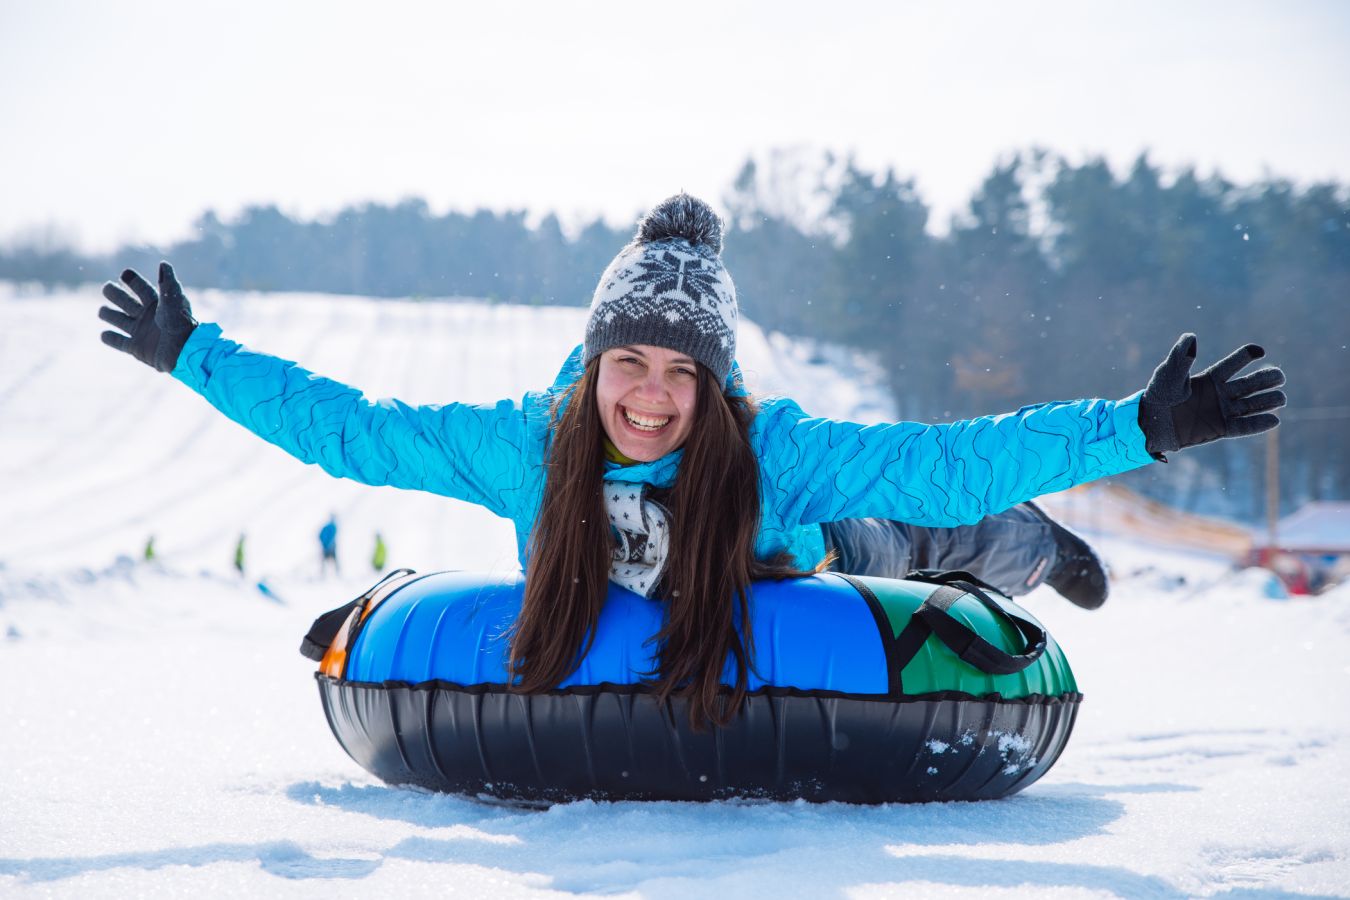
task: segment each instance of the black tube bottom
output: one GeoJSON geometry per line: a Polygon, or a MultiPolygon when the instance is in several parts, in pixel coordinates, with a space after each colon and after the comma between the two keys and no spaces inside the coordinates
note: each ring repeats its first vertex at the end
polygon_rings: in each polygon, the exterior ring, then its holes
{"type": "Polygon", "coordinates": [[[439,682],[418,685],[356,683],[318,675],[319,689],[328,722],[342,746],[356,762],[387,783],[416,785],[438,791],[533,803],[566,802],[580,799],[705,801],[738,797],[821,802],[877,803],[998,799],[1016,792],[1038,780],[1057,760],[1071,734],[1081,694],[1010,700],[952,694],[895,700],[764,692],[749,695],[739,715],[728,726],[697,733],[690,728],[683,701],[660,704],[647,692],[603,689],[523,695],[483,688],[467,689],[439,682]]]}

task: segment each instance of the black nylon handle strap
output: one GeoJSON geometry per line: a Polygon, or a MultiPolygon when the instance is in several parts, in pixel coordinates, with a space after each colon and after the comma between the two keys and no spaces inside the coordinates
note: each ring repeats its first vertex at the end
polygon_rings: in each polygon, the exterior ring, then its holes
{"type": "Polygon", "coordinates": [[[990,675],[1014,674],[1032,665],[1045,651],[1047,639],[1044,630],[1029,620],[1009,612],[994,601],[976,585],[957,583],[940,585],[913,615],[925,623],[942,642],[964,661],[990,675]],[[1025,640],[1026,645],[1022,652],[1012,655],[998,648],[951,615],[949,611],[954,602],[967,594],[974,596],[989,610],[1011,622],[1025,640]]]}
{"type": "Polygon", "coordinates": [[[320,615],[313,623],[301,643],[300,652],[304,656],[320,663],[334,639],[354,611],[368,603],[384,585],[392,586],[392,582],[414,574],[414,569],[402,568],[393,571],[357,598],[338,608],[320,615]]]}
{"type": "Polygon", "coordinates": [[[1002,594],[1003,591],[965,570],[918,569],[912,570],[903,576],[903,580],[911,580],[934,584],[955,584],[963,586],[973,585],[984,590],[1002,594]]]}
{"type": "Polygon", "coordinates": [[[300,648],[301,654],[316,662],[321,662],[333,640],[352,612],[365,598],[361,597],[353,600],[339,608],[326,612],[316,619],[303,639],[300,648]]]}

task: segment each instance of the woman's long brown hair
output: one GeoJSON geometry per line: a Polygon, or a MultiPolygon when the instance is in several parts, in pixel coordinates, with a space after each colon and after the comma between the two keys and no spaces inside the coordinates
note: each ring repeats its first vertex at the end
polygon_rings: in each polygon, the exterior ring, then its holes
{"type": "MultiPolygon", "coordinates": [[[[728,722],[744,701],[754,651],[748,627],[744,641],[735,625],[749,622],[749,585],[753,579],[802,576],[785,554],[765,562],[754,556],[760,521],[759,466],[748,439],[755,408],[750,398],[726,396],[714,376],[699,364],[695,418],[669,499],[671,540],[660,595],[666,609],[663,628],[656,634],[658,670],[652,687],[662,703],[674,696],[687,698],[692,726],[728,722]],[[730,655],[736,678],[729,694],[722,689],[723,669],[730,655]]],[[[595,397],[599,360],[594,359],[566,397],[566,405],[553,430],[542,503],[529,543],[524,599],[511,642],[511,667],[518,692],[531,693],[552,689],[573,672],[590,648],[606,593],[614,543],[603,502],[604,431],[595,397]]]]}

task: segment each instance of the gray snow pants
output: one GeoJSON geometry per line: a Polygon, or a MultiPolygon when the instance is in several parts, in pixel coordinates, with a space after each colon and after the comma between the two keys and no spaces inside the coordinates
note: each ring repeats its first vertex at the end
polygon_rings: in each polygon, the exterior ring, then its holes
{"type": "Polygon", "coordinates": [[[915,569],[966,570],[1010,596],[1022,596],[1040,583],[1052,567],[1058,553],[1050,523],[1028,504],[1021,504],[972,525],[949,528],[930,528],[884,519],[849,519],[821,524],[827,547],[838,555],[830,569],[849,574],[898,578],[915,569]]]}

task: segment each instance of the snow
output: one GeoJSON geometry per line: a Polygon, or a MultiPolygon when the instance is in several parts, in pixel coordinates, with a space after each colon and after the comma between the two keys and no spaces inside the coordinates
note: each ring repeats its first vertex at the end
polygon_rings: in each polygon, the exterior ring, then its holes
{"type": "MultiPolygon", "coordinates": [[[[571,803],[538,812],[380,784],[344,755],[328,731],[299,641],[312,618],[367,587],[374,529],[384,532],[392,566],[502,568],[516,565],[510,526],[478,509],[443,499],[336,482],[242,432],[181,386],[98,344],[97,289],[43,299],[0,292],[0,889],[0,896],[367,895],[499,897],[853,897],[1350,896],[1350,585],[1313,597],[1272,600],[1261,570],[1233,571],[1222,558],[1112,535],[1109,520],[1092,537],[1117,574],[1112,598],[1099,612],[1082,612],[1043,588],[1024,600],[1064,647],[1087,699],[1065,755],[1043,780],[1004,802],[866,807],[793,803],[571,803]],[[343,576],[319,578],[317,531],[330,511],[339,514],[343,576]],[[248,533],[248,578],[231,569],[235,539],[248,533]],[[141,547],[155,534],[158,562],[140,562],[141,547]]],[[[242,340],[380,394],[417,402],[496,399],[546,384],[580,331],[584,310],[208,293],[193,297],[197,312],[242,340]]],[[[821,414],[887,416],[874,368],[826,353],[742,326],[743,358],[755,384],[782,389],[821,414]]]]}

